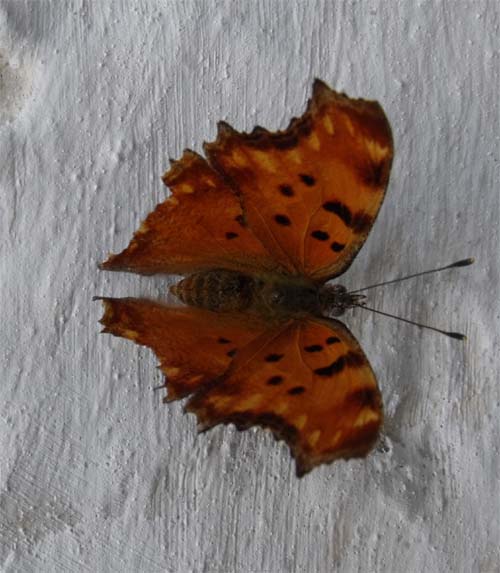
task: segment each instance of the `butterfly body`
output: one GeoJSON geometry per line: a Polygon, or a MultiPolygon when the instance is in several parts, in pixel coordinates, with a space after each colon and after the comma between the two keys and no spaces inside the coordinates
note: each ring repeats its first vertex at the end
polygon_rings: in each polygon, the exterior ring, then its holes
{"type": "Polygon", "coordinates": [[[231,423],[241,430],[257,425],[270,429],[277,438],[286,440],[296,461],[299,477],[321,463],[366,455],[375,444],[383,420],[382,403],[374,373],[358,342],[342,323],[331,318],[363,302],[364,296],[347,292],[342,285],[328,283],[346,271],[366,239],[383,200],[393,157],[391,128],[379,103],[349,98],[316,79],[306,111],[283,131],[271,132],[257,126],[251,133],[240,133],[220,121],[216,141],[204,145],[205,157],[187,149],[162,178],[173,193],[145,219],[126,249],[107,258],[101,269],[146,274],[165,273],[185,276],[171,291],[188,306],[169,306],[142,299],[103,299],[105,310],[101,321],[104,331],[152,348],[166,377],[167,401],[189,397],[185,410],[195,414],[201,429],[231,423]]]}
{"type": "Polygon", "coordinates": [[[328,315],[339,316],[348,308],[359,302],[362,297],[347,293],[345,287],[338,285],[319,285],[298,277],[273,275],[257,278],[237,272],[218,269],[198,273],[186,277],[169,290],[185,304],[218,312],[255,312],[270,319],[291,316],[299,316],[303,315],[320,316],[328,315]]]}

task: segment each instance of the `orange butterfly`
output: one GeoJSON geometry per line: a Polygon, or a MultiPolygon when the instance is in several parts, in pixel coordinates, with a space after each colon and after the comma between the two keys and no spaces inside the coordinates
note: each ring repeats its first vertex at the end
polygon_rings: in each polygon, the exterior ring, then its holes
{"type": "Polygon", "coordinates": [[[337,316],[360,301],[360,295],[349,294],[343,286],[324,284],[346,271],[366,239],[383,201],[393,156],[391,128],[379,103],[351,99],[316,80],[305,114],[293,119],[286,130],[273,133],[257,126],[250,134],[239,133],[221,121],[216,141],[204,145],[207,159],[188,149],[162,178],[173,194],[147,217],[124,252],[110,256],[101,269],[149,274],[170,273],[188,276],[170,290],[188,306],[169,306],[144,300],[103,298],[105,309],[102,321],[105,331],[153,348],[166,376],[167,401],[191,396],[185,409],[196,414],[202,430],[221,423],[234,423],[239,430],[255,425],[271,429],[277,438],[286,440],[297,463],[297,475],[301,476],[319,464],[368,454],[376,441],[383,418],[381,396],[371,368],[357,341],[342,323],[326,316],[337,316]]]}

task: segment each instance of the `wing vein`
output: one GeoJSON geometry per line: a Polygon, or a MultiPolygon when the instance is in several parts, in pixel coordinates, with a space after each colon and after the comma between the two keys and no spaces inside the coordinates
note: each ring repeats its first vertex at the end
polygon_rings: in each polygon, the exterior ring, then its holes
{"type": "MultiPolygon", "coordinates": [[[[270,235],[284,257],[289,263],[294,271],[298,274],[298,270],[295,265],[292,258],[283,247],[270,228],[262,214],[255,208],[252,208],[252,210],[259,218],[261,220],[263,225],[267,230],[270,235]]],[[[250,209],[250,206],[247,208],[250,209]]]]}

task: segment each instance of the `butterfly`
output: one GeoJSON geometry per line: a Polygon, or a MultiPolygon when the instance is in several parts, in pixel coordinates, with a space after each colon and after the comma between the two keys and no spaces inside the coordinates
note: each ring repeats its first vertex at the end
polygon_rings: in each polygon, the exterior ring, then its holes
{"type": "Polygon", "coordinates": [[[379,211],[388,184],[393,154],[391,127],[379,103],[357,99],[336,92],[316,79],[304,115],[292,119],[286,130],[274,132],[256,126],[251,133],[239,133],[223,121],[219,123],[216,141],[204,144],[205,157],[187,149],[162,178],[172,194],[145,219],[124,251],[110,256],[99,268],[144,274],[167,273],[186,277],[170,289],[185,306],[128,298],[104,298],[103,331],[149,347],[155,352],[165,377],[166,402],[189,397],[185,410],[195,414],[201,431],[230,422],[241,430],[257,425],[271,430],[276,438],[285,440],[296,462],[296,475],[302,476],[320,464],[366,455],[376,443],[383,420],[382,400],[375,376],[358,342],[342,322],[334,318],[359,302],[360,296],[348,293],[343,286],[326,284],[347,270],[365,241],[379,211]]]}

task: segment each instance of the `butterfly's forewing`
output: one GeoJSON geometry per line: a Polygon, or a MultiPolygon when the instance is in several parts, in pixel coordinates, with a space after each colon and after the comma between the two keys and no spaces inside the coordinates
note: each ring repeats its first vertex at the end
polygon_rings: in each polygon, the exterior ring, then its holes
{"type": "Polygon", "coordinates": [[[225,373],[237,352],[262,333],[266,328],[266,324],[256,316],[247,317],[242,323],[242,317],[238,315],[216,313],[196,308],[172,307],[143,299],[125,298],[102,298],[105,310],[101,322],[104,327],[103,331],[128,339],[152,349],[160,361],[160,367],[166,376],[167,400],[175,400],[186,396],[200,389],[207,383],[217,379],[225,373]]]}
{"type": "Polygon", "coordinates": [[[100,267],[106,270],[128,271],[146,274],[162,273],[185,274],[210,269],[221,268],[254,274],[266,272],[279,266],[269,255],[267,251],[247,226],[239,199],[219,174],[208,165],[205,159],[191,151],[185,151],[183,157],[178,161],[173,162],[171,169],[164,175],[164,181],[172,191],[172,196],[156,207],[143,223],[124,252],[111,256],[100,267]]]}
{"type": "Polygon", "coordinates": [[[251,342],[239,353],[224,376],[195,394],[188,403],[187,410],[196,414],[202,427],[209,427],[221,423],[234,423],[240,430],[256,425],[270,428],[276,437],[287,442],[297,463],[297,475],[303,475],[319,464],[331,462],[336,459],[364,456],[370,451],[377,439],[383,416],[381,398],[373,372],[358,343],[342,323],[323,319],[291,320],[268,331],[264,345],[262,337],[251,342]]]}
{"type": "Polygon", "coordinates": [[[210,162],[219,172],[224,173],[242,199],[246,218],[253,231],[280,265],[293,274],[306,276],[316,281],[323,281],[338,275],[346,270],[364,242],[381,205],[388,181],[393,154],[391,129],[382,108],[375,102],[351,99],[330,89],[321,81],[315,80],[312,97],[303,116],[293,120],[285,131],[272,133],[258,127],[250,134],[238,133],[226,124],[220,123],[217,141],[204,146],[210,162]]]}

